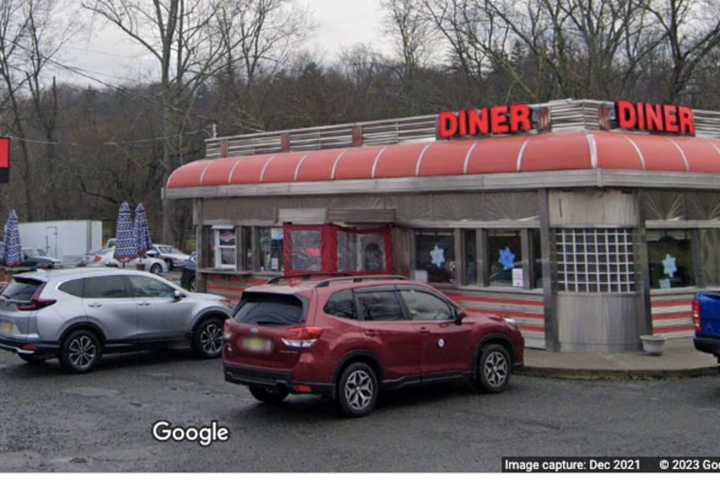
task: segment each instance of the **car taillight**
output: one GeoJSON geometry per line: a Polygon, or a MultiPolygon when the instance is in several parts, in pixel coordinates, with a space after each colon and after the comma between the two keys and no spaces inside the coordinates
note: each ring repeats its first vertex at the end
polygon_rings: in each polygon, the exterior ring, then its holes
{"type": "Polygon", "coordinates": [[[101,261],[101,257],[96,255],[93,260],[94,263],[97,263],[101,261]]]}
{"type": "Polygon", "coordinates": [[[323,329],[319,327],[302,327],[300,328],[291,328],[286,336],[281,339],[284,344],[289,347],[294,348],[304,349],[312,347],[320,337],[322,335],[323,329]]]}
{"type": "Polygon", "coordinates": [[[36,311],[56,303],[56,300],[48,299],[41,299],[40,296],[46,284],[43,284],[36,290],[31,298],[30,303],[26,304],[18,304],[16,308],[20,311],[36,311]]]}
{"type": "Polygon", "coordinates": [[[700,303],[696,298],[692,303],[692,316],[694,324],[696,334],[702,334],[702,319],[701,314],[700,303]]]}

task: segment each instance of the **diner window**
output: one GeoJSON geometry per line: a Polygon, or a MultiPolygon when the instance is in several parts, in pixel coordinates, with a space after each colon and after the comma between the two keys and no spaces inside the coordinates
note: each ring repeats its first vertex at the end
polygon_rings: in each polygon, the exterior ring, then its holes
{"type": "Polygon", "coordinates": [[[366,233],[340,230],[337,232],[338,266],[338,272],[353,272],[376,273],[386,271],[385,235],[382,233],[366,233]]]}
{"type": "Polygon", "coordinates": [[[474,285],[478,283],[477,258],[477,232],[474,230],[463,230],[464,248],[464,262],[463,266],[464,270],[464,279],[463,284],[468,285],[474,285]]]}
{"type": "Polygon", "coordinates": [[[555,243],[558,262],[558,287],[559,291],[582,292],[631,292],[635,290],[635,281],[632,230],[625,228],[566,228],[557,230],[555,234],[555,243]]]}
{"type": "Polygon", "coordinates": [[[493,286],[523,287],[523,276],[521,240],[521,235],[519,230],[489,230],[487,238],[486,263],[489,265],[489,284],[493,286]]]}
{"type": "Polygon", "coordinates": [[[455,280],[456,270],[455,259],[454,236],[452,230],[433,231],[423,230],[415,231],[415,263],[416,269],[415,276],[416,280],[425,281],[432,283],[451,283],[455,280]]]}
{"type": "Polygon", "coordinates": [[[648,258],[651,288],[666,289],[691,286],[695,285],[694,270],[692,251],[691,230],[648,230],[647,235],[648,258]]]}
{"type": "Polygon", "coordinates": [[[275,272],[281,272],[283,269],[283,241],[284,237],[282,228],[257,228],[258,238],[257,244],[259,249],[259,265],[260,271],[275,272]]]}
{"type": "Polygon", "coordinates": [[[304,272],[318,272],[322,271],[322,233],[318,230],[294,230],[290,232],[292,244],[292,249],[290,257],[291,266],[292,270],[304,272]]]}
{"type": "Polygon", "coordinates": [[[720,286],[720,229],[709,229],[705,230],[701,230],[701,239],[700,243],[701,247],[703,276],[706,285],[715,287],[720,286]]]}
{"type": "Polygon", "coordinates": [[[214,230],[214,252],[215,268],[222,269],[235,269],[237,261],[236,242],[236,236],[234,227],[216,227],[214,230]]]}

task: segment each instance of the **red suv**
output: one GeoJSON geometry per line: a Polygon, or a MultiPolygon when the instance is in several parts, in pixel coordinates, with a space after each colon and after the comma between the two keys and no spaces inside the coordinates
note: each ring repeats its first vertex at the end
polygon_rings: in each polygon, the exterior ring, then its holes
{"type": "Polygon", "coordinates": [[[465,378],[469,379],[484,391],[499,392],[505,389],[513,368],[523,365],[524,339],[513,321],[492,316],[469,314],[437,290],[425,284],[392,277],[365,276],[301,281],[263,285],[246,289],[232,318],[225,322],[224,371],[226,381],[248,386],[252,395],[260,401],[278,403],[291,393],[324,395],[337,401],[342,413],[349,416],[367,415],[375,406],[380,390],[465,378]]]}

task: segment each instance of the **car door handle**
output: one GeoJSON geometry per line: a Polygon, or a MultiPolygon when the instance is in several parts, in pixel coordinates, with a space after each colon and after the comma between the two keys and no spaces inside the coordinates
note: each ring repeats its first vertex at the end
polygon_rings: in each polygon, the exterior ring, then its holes
{"type": "Polygon", "coordinates": [[[426,327],[422,327],[419,329],[420,333],[425,334],[429,333],[429,329],[426,327]]]}
{"type": "Polygon", "coordinates": [[[142,302],[138,303],[138,306],[148,306],[152,305],[148,302],[142,302]]]}
{"type": "Polygon", "coordinates": [[[368,329],[364,331],[367,336],[375,336],[377,335],[377,331],[372,329],[368,329]]]}
{"type": "Polygon", "coordinates": [[[102,307],[102,304],[96,303],[91,303],[93,304],[88,304],[88,307],[93,308],[98,308],[102,307]]]}

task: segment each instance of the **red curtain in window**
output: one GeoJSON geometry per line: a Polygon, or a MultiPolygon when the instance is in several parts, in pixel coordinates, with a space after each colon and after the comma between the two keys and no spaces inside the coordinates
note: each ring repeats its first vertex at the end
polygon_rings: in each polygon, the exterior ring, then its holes
{"type": "Polygon", "coordinates": [[[323,274],[333,274],[339,272],[338,245],[338,234],[357,235],[379,234],[383,236],[384,256],[384,271],[362,271],[355,269],[345,269],[344,273],[392,273],[394,270],[392,244],[392,231],[391,226],[372,227],[368,228],[342,227],[334,225],[302,225],[286,224],[282,227],[284,231],[283,252],[285,271],[285,275],[292,275],[312,273],[323,274]]]}

